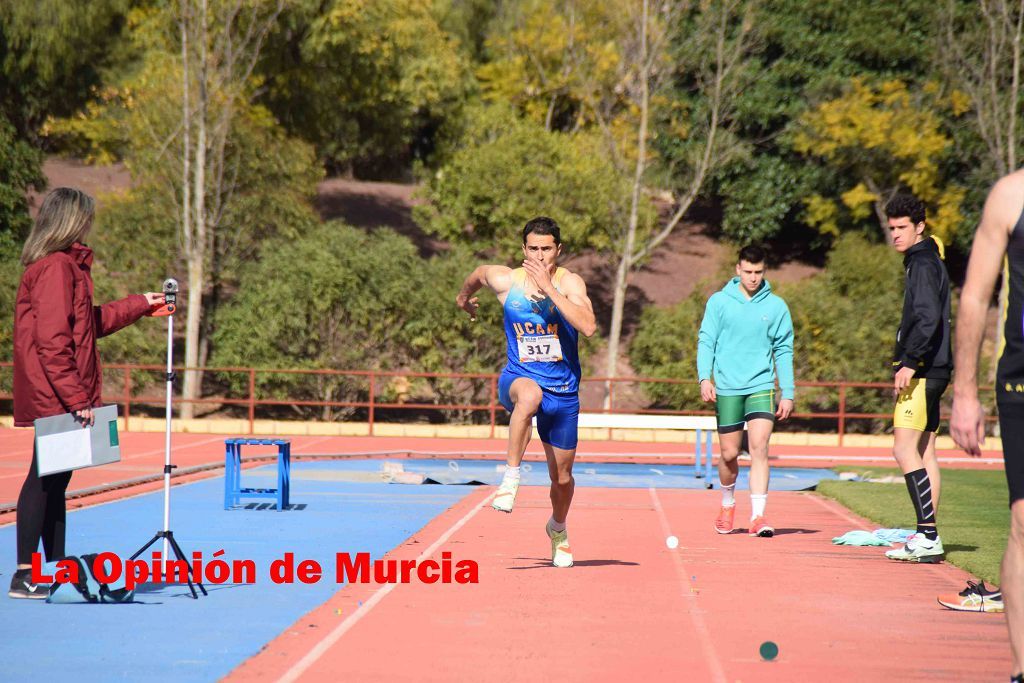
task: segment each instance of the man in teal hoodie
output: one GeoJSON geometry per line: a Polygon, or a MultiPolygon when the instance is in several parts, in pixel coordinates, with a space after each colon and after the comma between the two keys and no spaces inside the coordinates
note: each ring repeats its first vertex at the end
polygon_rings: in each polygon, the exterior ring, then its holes
{"type": "Polygon", "coordinates": [[[721,454],[718,467],[723,496],[721,510],[715,522],[716,531],[724,535],[734,529],[735,498],[734,493],[744,422],[747,426],[750,457],[751,521],[749,535],[771,538],[775,530],[765,519],[769,475],[768,446],[776,418],[787,419],[793,410],[794,389],[792,320],[786,303],[772,292],[770,284],[764,279],[766,253],[757,246],[747,246],[740,251],[735,276],[708,300],[699,333],[697,363],[702,400],[715,403],[721,454]],[[776,407],[776,377],[783,397],[776,407]]]}

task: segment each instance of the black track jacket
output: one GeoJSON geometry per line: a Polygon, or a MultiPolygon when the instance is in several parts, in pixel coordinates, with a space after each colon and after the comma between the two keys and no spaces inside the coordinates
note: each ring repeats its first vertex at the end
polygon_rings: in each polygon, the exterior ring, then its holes
{"type": "Polygon", "coordinates": [[[950,286],[948,274],[942,258],[938,243],[930,236],[905,251],[904,264],[906,274],[904,300],[901,323],[897,335],[893,363],[893,372],[903,367],[914,368],[916,377],[949,379],[953,368],[950,340],[950,286]]]}

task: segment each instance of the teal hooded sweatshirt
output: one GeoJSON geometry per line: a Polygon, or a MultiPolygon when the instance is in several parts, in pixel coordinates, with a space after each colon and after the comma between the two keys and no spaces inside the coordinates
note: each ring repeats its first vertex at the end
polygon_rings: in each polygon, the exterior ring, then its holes
{"type": "Polygon", "coordinates": [[[708,300],[699,332],[697,362],[699,381],[714,378],[717,393],[723,395],[744,395],[774,388],[777,374],[783,399],[794,399],[793,344],[793,328],[789,310],[785,302],[772,292],[767,279],[750,300],[742,290],[739,277],[734,277],[708,300]]]}

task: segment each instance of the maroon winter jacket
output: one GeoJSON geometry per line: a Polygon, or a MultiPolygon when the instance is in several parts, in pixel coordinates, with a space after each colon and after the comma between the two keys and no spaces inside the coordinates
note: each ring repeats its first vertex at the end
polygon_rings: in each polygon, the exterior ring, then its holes
{"type": "Polygon", "coordinates": [[[90,272],[93,256],[91,248],[76,243],[65,251],[52,253],[28,266],[23,273],[15,304],[13,375],[14,417],[16,426],[32,426],[35,419],[101,405],[101,368],[95,340],[139,320],[150,308],[144,295],[138,294],[101,306],[93,306],[93,284],[90,272]]]}

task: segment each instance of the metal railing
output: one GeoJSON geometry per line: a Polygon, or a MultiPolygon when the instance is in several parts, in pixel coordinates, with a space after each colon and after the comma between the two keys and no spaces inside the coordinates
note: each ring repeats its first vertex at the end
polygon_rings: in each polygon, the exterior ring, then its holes
{"type": "MultiPolygon", "coordinates": [[[[175,367],[178,377],[185,371],[200,371],[205,374],[226,375],[242,375],[242,381],[235,380],[234,385],[246,385],[245,395],[219,395],[187,400],[176,395],[172,401],[177,407],[188,403],[218,406],[237,406],[244,410],[252,434],[260,408],[296,407],[364,410],[371,436],[382,411],[459,411],[469,413],[487,413],[490,435],[494,436],[501,408],[498,399],[498,373],[439,373],[373,370],[290,369],[242,367],[175,367]],[[382,400],[379,382],[392,382],[400,378],[406,382],[413,380],[456,380],[486,383],[486,395],[487,403],[392,400],[382,400]],[[322,378],[349,378],[363,385],[360,392],[366,398],[358,400],[321,400],[290,397],[261,397],[260,379],[272,376],[304,375],[322,378]]],[[[649,397],[623,396],[623,386],[652,384],[697,387],[697,381],[640,377],[585,377],[581,389],[583,409],[589,412],[655,414],[713,415],[710,409],[679,410],[650,407],[649,397]]],[[[104,367],[106,400],[118,403],[126,421],[131,419],[133,406],[164,406],[163,365],[109,364],[104,367]],[[135,373],[150,373],[162,380],[140,384],[132,379],[135,373]],[[112,382],[109,373],[121,373],[120,382],[112,382]],[[115,391],[112,384],[120,384],[115,391]]],[[[798,399],[802,390],[835,391],[835,410],[796,411],[792,417],[796,419],[835,422],[835,429],[827,432],[837,434],[840,446],[849,431],[849,421],[862,420],[891,421],[892,412],[862,412],[848,410],[851,390],[892,392],[892,384],[882,383],[837,381],[833,382],[796,382],[798,399]]],[[[0,392],[0,401],[14,400],[10,391],[0,392]]],[[[12,362],[0,362],[0,367],[10,372],[13,366],[12,362]]],[[[997,419],[992,410],[987,421],[994,423],[997,419]]],[[[982,392],[992,392],[992,387],[984,387],[982,392]]]]}

